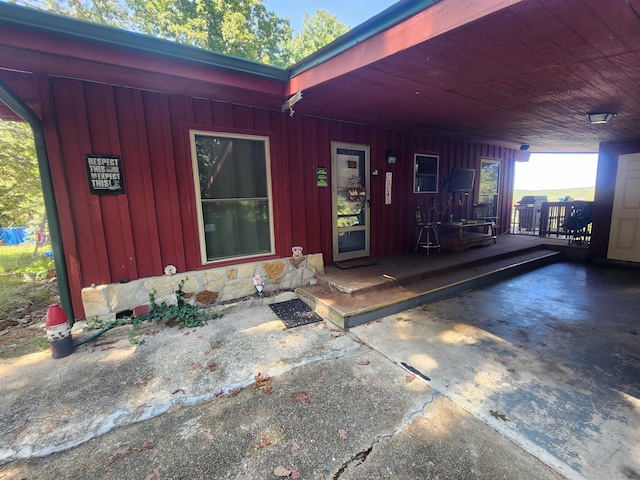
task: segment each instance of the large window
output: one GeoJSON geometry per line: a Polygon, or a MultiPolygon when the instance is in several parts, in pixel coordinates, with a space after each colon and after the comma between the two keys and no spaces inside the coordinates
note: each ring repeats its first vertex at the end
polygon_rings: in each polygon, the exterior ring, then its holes
{"type": "Polygon", "coordinates": [[[196,194],[199,206],[199,223],[203,263],[229,258],[253,256],[273,253],[273,233],[270,194],[270,186],[269,149],[268,138],[263,137],[191,131],[191,145],[194,169],[196,194]]]}

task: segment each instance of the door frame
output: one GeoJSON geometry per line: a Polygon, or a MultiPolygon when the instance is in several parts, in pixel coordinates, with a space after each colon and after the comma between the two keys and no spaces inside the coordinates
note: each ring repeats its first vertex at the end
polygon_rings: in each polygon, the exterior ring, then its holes
{"type": "Polygon", "coordinates": [[[370,145],[331,141],[331,173],[332,219],[332,233],[333,261],[341,261],[370,256],[370,145]],[[338,157],[338,149],[352,150],[364,152],[364,183],[363,188],[366,193],[364,203],[364,225],[352,227],[338,227],[338,157]],[[365,231],[365,244],[363,249],[340,253],[339,249],[339,234],[350,231],[365,231]]]}

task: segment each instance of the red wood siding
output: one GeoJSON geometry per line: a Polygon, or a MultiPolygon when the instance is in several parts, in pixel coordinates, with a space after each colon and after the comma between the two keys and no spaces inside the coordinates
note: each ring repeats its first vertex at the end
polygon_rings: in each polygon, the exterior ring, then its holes
{"type": "MultiPolygon", "coordinates": [[[[482,157],[502,160],[501,192],[509,192],[513,179],[513,150],[324,119],[283,114],[275,111],[179,95],[173,95],[70,79],[42,76],[38,82],[49,155],[52,166],[75,311],[78,318],[83,316],[79,289],[95,284],[113,283],[162,274],[165,264],[175,264],[180,272],[202,268],[188,129],[261,135],[269,137],[276,257],[288,257],[292,246],[301,245],[308,254],[322,252],[327,263],[332,261],[331,187],[316,187],[316,168],[331,166],[331,141],[369,145],[371,149],[371,170],[378,170],[380,175],[371,178],[371,256],[381,256],[412,250],[415,232],[413,209],[417,206],[431,206],[434,196],[438,210],[446,209],[449,196],[442,186],[442,177],[454,167],[478,168],[482,157]],[[121,154],[126,194],[120,195],[90,195],[84,159],[86,153],[121,154]],[[413,193],[413,153],[432,153],[440,156],[440,192],[434,195],[413,193]],[[394,173],[392,205],[384,205],[384,184],[386,171],[394,173]],[[386,152],[389,148],[398,154],[396,165],[387,165],[386,152]]],[[[471,217],[471,198],[462,206],[456,205],[456,217],[471,217]]],[[[506,226],[511,198],[501,195],[501,216],[506,226]]]]}

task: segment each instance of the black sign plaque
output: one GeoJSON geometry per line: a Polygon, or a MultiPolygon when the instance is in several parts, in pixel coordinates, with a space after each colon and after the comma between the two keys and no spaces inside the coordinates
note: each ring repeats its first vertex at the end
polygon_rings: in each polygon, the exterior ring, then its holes
{"type": "Polygon", "coordinates": [[[124,193],[124,185],[121,160],[120,156],[114,155],[86,154],[85,158],[88,176],[90,192],[93,194],[119,194],[124,193]]]}

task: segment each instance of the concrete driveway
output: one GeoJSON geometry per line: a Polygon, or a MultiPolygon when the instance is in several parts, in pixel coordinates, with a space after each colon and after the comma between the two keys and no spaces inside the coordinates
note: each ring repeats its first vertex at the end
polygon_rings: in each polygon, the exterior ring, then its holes
{"type": "Polygon", "coordinates": [[[592,264],[561,263],[549,266],[504,282],[410,310],[351,330],[357,337],[396,363],[404,362],[430,378],[429,384],[448,398],[569,478],[610,479],[640,479],[640,271],[592,264]]]}

